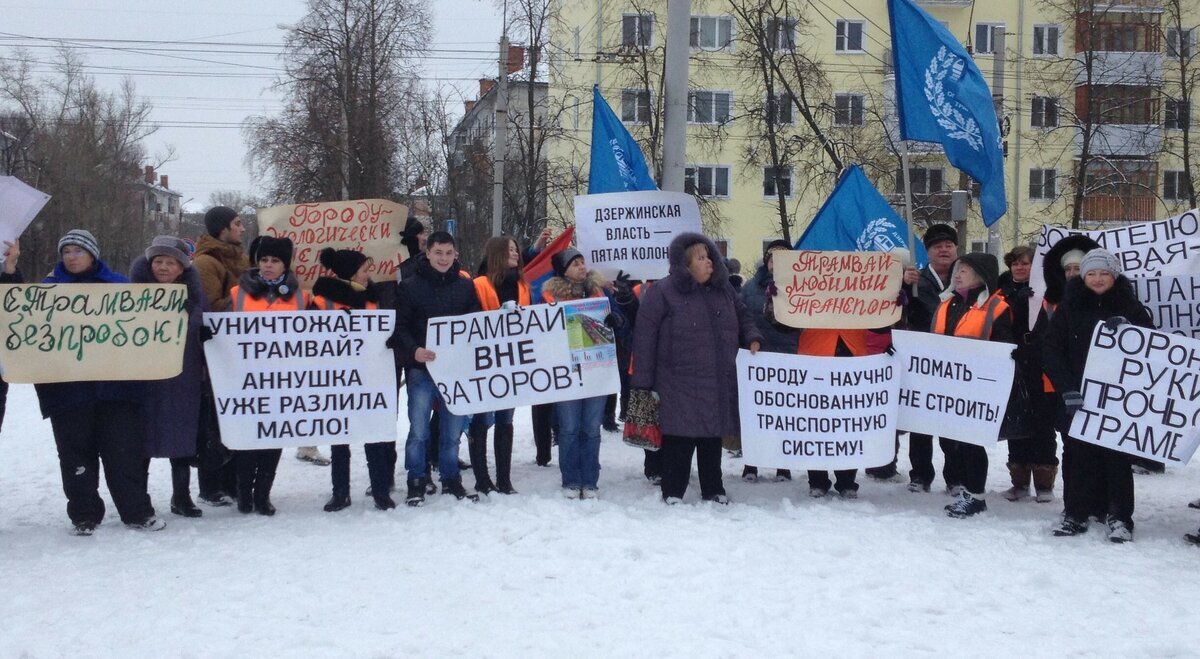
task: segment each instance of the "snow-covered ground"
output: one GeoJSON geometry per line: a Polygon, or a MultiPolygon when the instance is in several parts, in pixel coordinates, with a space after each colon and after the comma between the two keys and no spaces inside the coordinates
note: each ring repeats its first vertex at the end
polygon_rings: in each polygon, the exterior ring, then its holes
{"type": "Polygon", "coordinates": [[[0,447],[0,657],[467,656],[974,656],[1198,656],[1200,641],[1195,622],[1200,601],[1200,549],[1185,544],[1180,535],[1200,525],[1200,514],[1185,507],[1200,491],[1200,469],[1184,468],[1137,480],[1136,542],[1112,546],[1096,530],[1076,539],[1051,538],[1048,531],[1061,505],[1007,502],[996,494],[1006,483],[1003,446],[991,451],[989,511],[976,519],[954,520],[944,517],[945,494],[909,494],[901,482],[879,483],[863,478],[859,501],[812,500],[802,477],[790,483],[743,483],[738,459],[724,462],[731,507],[701,504],[694,479],[684,505],[668,509],[641,476],[641,453],[607,434],[602,449],[601,500],[571,501],[560,498],[558,469],[535,467],[527,412],[519,409],[514,481],[521,494],[471,505],[438,495],[423,508],[376,512],[365,495],[366,471],[361,451],[354,453],[354,507],[333,515],[320,510],[330,491],[328,470],[298,462],[286,451],[272,497],[280,512],[273,519],[209,507],[198,521],[169,515],[169,469],[165,460],[154,461],[150,493],[169,527],[146,535],[122,527],[102,486],[110,516],[92,538],[70,536],[50,426],[40,419],[32,386],[13,386],[0,447]]]}

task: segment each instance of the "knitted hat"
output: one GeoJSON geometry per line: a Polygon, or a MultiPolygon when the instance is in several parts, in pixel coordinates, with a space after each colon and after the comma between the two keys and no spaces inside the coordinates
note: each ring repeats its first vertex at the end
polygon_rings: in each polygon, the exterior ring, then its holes
{"type": "Polygon", "coordinates": [[[275,256],[285,263],[285,271],[290,271],[293,248],[293,242],[287,238],[277,238],[261,234],[250,243],[249,253],[252,263],[256,263],[260,259],[267,256],[275,256]]]}
{"type": "Polygon", "coordinates": [[[170,236],[156,236],[152,241],[151,245],[146,249],[145,254],[147,260],[152,262],[156,256],[167,256],[176,259],[186,269],[191,263],[191,259],[189,258],[186,244],[183,240],[170,236]]]}
{"type": "Polygon", "coordinates": [[[368,259],[366,255],[360,252],[346,249],[338,250],[331,248],[324,248],[319,253],[319,261],[322,266],[332,271],[338,279],[350,280],[368,259]]]}
{"type": "Polygon", "coordinates": [[[1090,251],[1084,256],[1080,264],[1080,276],[1086,276],[1088,272],[1095,270],[1103,270],[1107,271],[1116,277],[1122,274],[1122,270],[1120,262],[1112,253],[1106,250],[1098,248],[1090,251]]]}
{"type": "Polygon", "coordinates": [[[958,235],[956,230],[952,227],[946,224],[934,224],[928,228],[923,237],[923,244],[927,248],[938,242],[945,240],[949,240],[956,245],[958,244],[958,235]]]}
{"type": "Polygon", "coordinates": [[[1068,251],[1063,254],[1060,260],[1060,266],[1064,269],[1073,264],[1080,265],[1085,255],[1085,251],[1078,249],[1074,249],[1068,251]]]}
{"type": "Polygon", "coordinates": [[[69,231],[62,237],[58,243],[57,250],[60,256],[64,247],[70,245],[74,245],[79,247],[86,251],[92,256],[94,260],[100,260],[100,251],[96,239],[89,231],[81,229],[74,229],[69,231]]]}
{"type": "Polygon", "coordinates": [[[238,217],[238,212],[231,208],[226,206],[215,206],[207,211],[204,218],[206,230],[208,234],[215,238],[225,229],[229,227],[233,220],[238,217]]]}
{"type": "Polygon", "coordinates": [[[583,256],[577,249],[571,248],[567,248],[562,251],[557,253],[552,256],[551,261],[552,266],[556,275],[561,277],[564,276],[567,269],[576,258],[583,258],[583,256]]]}
{"type": "Polygon", "coordinates": [[[405,246],[410,257],[415,256],[419,249],[419,242],[418,237],[422,234],[426,232],[427,228],[414,214],[410,213],[407,218],[406,224],[401,234],[401,244],[405,246]]]}
{"type": "Polygon", "coordinates": [[[763,258],[764,262],[768,259],[770,252],[777,250],[791,250],[792,246],[790,243],[782,239],[774,239],[765,246],[763,253],[763,258]]]}

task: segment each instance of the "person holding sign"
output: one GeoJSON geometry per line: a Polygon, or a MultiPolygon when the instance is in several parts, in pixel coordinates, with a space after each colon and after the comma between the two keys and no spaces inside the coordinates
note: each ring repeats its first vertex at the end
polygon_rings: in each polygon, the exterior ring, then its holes
{"type": "Polygon", "coordinates": [[[1134,487],[1130,458],[1126,454],[1068,436],[1073,416],[1084,406],[1081,391],[1083,374],[1096,324],[1103,322],[1113,329],[1125,323],[1153,329],[1153,320],[1137,297],[1129,280],[1123,276],[1119,260],[1111,252],[1098,248],[1087,252],[1080,262],[1080,277],[1067,282],[1062,302],[1050,321],[1043,346],[1045,370],[1056,390],[1062,392],[1063,410],[1058,426],[1064,437],[1064,452],[1070,451],[1071,458],[1065,465],[1064,480],[1071,483],[1070,489],[1064,492],[1064,516],[1052,532],[1054,536],[1073,536],[1085,532],[1095,503],[1100,502],[1104,507],[1109,540],[1118,544],[1133,540],[1134,487]]]}
{"type": "MultiPolygon", "coordinates": [[[[600,467],[599,452],[606,395],[555,403],[554,413],[559,426],[559,456],[563,493],[569,499],[591,499],[597,496],[600,467]]],[[[588,271],[583,255],[575,248],[567,248],[553,256],[551,260],[555,276],[546,281],[542,289],[544,301],[550,303],[608,296],[611,310],[604,323],[615,331],[623,329],[625,323],[612,298],[605,289],[605,281],[597,271],[588,271]]]]}
{"type": "MultiPolygon", "coordinates": [[[[371,286],[370,269],[373,264],[369,257],[356,250],[325,248],[317,254],[320,264],[335,276],[322,276],[315,281],[312,292],[311,308],[321,310],[378,309],[380,288],[371,286]]],[[[363,448],[367,461],[371,495],[378,510],[393,510],[397,506],[389,494],[393,484],[393,464],[390,458],[395,442],[366,443],[363,448]]],[[[351,506],[350,487],[350,464],[351,452],[348,444],[331,446],[332,464],[331,471],[332,495],[322,509],[327,512],[339,511],[351,506]]]]}
{"type": "MultiPolygon", "coordinates": [[[[68,513],[76,535],[91,536],[103,519],[106,507],[99,495],[99,466],[103,465],[106,482],[121,519],[131,529],[155,532],[166,527],[165,523],[157,517],[148,495],[143,440],[143,403],[146,393],[146,383],[131,381],[87,381],[35,385],[43,417],[50,420],[56,443],[68,513]]],[[[126,277],[111,270],[100,258],[100,249],[94,236],[86,230],[74,229],[64,235],[57,244],[61,259],[43,282],[71,284],[106,283],[129,283],[126,277]]]]}
{"type": "MultiPolygon", "coordinates": [[[[508,495],[517,493],[511,482],[514,409],[508,408],[485,414],[475,414],[468,432],[470,461],[474,473],[476,492],[483,495],[496,491],[508,495]],[[496,479],[494,484],[488,472],[487,457],[487,432],[490,419],[494,421],[494,448],[496,467],[496,479]]],[[[493,311],[502,308],[531,305],[531,289],[524,275],[520,251],[515,240],[507,235],[489,238],[484,247],[484,262],[479,275],[473,281],[479,301],[484,311],[493,311]]]]}
{"type": "MultiPolygon", "coordinates": [[[[297,278],[290,270],[294,248],[291,239],[259,235],[250,245],[250,257],[257,266],[244,273],[235,287],[230,292],[232,303],[230,310],[236,312],[272,312],[306,310],[311,304],[310,294],[300,288],[297,278]]],[[[237,479],[237,508],[243,515],[256,511],[261,515],[272,516],[277,511],[269,499],[282,449],[252,449],[238,451],[236,455],[237,479]]]]}
{"type": "MultiPolygon", "coordinates": [[[[969,253],[958,259],[954,267],[952,280],[953,292],[938,308],[933,320],[932,331],[939,334],[990,341],[1012,342],[1013,336],[1011,313],[1008,304],[998,290],[999,266],[995,256],[983,253],[969,253]]],[[[949,485],[959,485],[957,499],[945,507],[948,516],[956,518],[968,517],[986,511],[987,507],[984,497],[988,464],[987,449],[983,446],[947,438],[944,445],[945,459],[944,474],[949,485]]]]}
{"type": "Polygon", "coordinates": [[[745,346],[755,355],[764,342],[753,318],[730,284],[725,266],[715,244],[702,234],[688,232],[677,235],[669,245],[670,274],[647,289],[640,304],[634,342],[632,388],[654,391],[659,396],[663,459],[662,498],[669,505],[681,503],[690,479],[692,455],[696,454],[702,500],[728,505],[721,474],[722,437],[739,433],[736,359],[738,348],[745,346]]]}
{"type": "Polygon", "coordinates": [[[407,471],[407,506],[420,506],[424,504],[429,468],[427,460],[431,414],[436,401],[441,403],[439,430],[439,470],[443,494],[452,494],[458,499],[478,500],[478,495],[468,495],[462,485],[458,460],[459,440],[466,418],[450,413],[425,364],[436,359],[438,355],[425,347],[429,319],[473,313],[482,310],[472,280],[462,276],[454,238],[448,232],[436,231],[429,236],[426,247],[426,258],[416,262],[412,277],[401,280],[396,291],[397,329],[393,348],[399,351],[407,366],[409,432],[405,447],[405,467],[407,471]]]}
{"type": "Polygon", "coordinates": [[[172,494],[170,510],[173,514],[188,517],[201,517],[203,512],[194,504],[190,494],[191,464],[197,453],[197,441],[200,429],[202,395],[205,387],[204,360],[201,337],[203,313],[209,309],[198,274],[186,253],[183,241],[171,236],[156,236],[143,255],[134,260],[130,268],[130,280],[135,283],[184,284],[187,288],[186,308],[188,315],[182,370],[177,377],[155,382],[149,386],[144,406],[146,434],[146,453],[148,458],[168,458],[171,466],[172,494]]]}

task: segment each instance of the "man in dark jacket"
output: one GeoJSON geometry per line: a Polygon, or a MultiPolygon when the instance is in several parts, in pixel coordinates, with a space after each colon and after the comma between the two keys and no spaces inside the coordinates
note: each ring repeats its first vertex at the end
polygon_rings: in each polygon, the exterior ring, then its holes
{"type": "Polygon", "coordinates": [[[441,405],[439,431],[439,471],[444,494],[452,494],[461,499],[469,497],[461,483],[458,455],[459,439],[467,418],[449,413],[425,365],[436,359],[437,354],[425,347],[427,324],[430,318],[462,315],[481,311],[473,281],[461,275],[454,238],[446,232],[438,231],[429,236],[426,248],[426,258],[418,261],[412,277],[403,279],[398,285],[396,301],[397,329],[393,343],[405,363],[408,392],[408,412],[410,428],[406,443],[405,467],[408,473],[406,503],[411,506],[423,505],[428,474],[427,452],[430,436],[430,415],[435,405],[441,405]]]}
{"type": "MultiPolygon", "coordinates": [[[[929,261],[928,265],[920,270],[917,299],[911,302],[908,307],[910,330],[929,332],[934,316],[943,298],[949,295],[953,265],[957,257],[958,235],[954,228],[945,224],[936,224],[929,227],[923,238],[929,261]]],[[[929,492],[934,477],[932,435],[920,433],[909,433],[910,482],[907,489],[913,492],[929,492]]],[[[961,483],[952,483],[947,480],[947,490],[961,483]]],[[[939,441],[945,453],[946,443],[944,438],[939,441]]]]}

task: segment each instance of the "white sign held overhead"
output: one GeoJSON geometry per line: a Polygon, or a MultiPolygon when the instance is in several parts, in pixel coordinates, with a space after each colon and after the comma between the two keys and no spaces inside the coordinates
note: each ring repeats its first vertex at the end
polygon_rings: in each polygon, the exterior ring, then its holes
{"type": "Polygon", "coordinates": [[[684,232],[701,232],[700,214],[695,198],[687,193],[658,191],[639,191],[575,196],[576,242],[588,265],[609,279],[614,279],[621,270],[635,279],[654,280],[664,278],[669,272],[668,247],[674,236],[684,232]]]}

